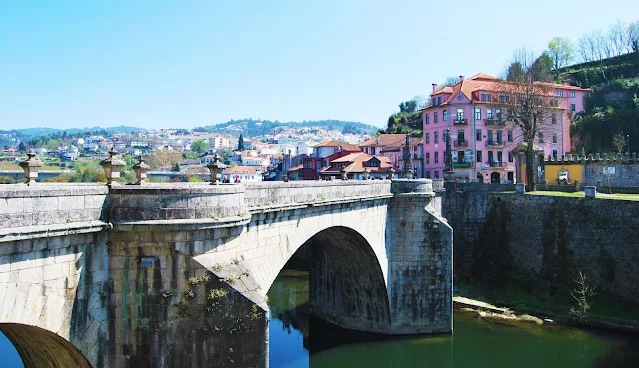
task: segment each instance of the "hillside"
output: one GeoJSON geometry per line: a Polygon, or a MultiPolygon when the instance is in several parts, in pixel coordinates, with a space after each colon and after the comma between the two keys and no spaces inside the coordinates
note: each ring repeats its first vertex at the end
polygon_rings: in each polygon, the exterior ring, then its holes
{"type": "Polygon", "coordinates": [[[116,133],[125,133],[136,132],[143,129],[129,126],[106,127],[106,128],[96,126],[91,128],[87,127],[83,128],[71,128],[67,129],[47,128],[42,127],[5,130],[0,130],[0,134],[13,133],[23,137],[36,137],[53,135],[65,132],[69,135],[83,133],[97,132],[116,133]]]}
{"type": "Polygon", "coordinates": [[[627,54],[618,56],[597,61],[575,64],[559,69],[559,75],[556,81],[560,83],[567,79],[571,84],[586,88],[591,88],[597,85],[603,84],[618,78],[630,78],[639,77],[639,51],[627,54]]]}
{"type": "Polygon", "coordinates": [[[322,128],[329,130],[335,129],[347,133],[374,134],[379,128],[358,122],[335,120],[305,121],[299,122],[286,122],[263,120],[255,120],[249,119],[232,120],[227,122],[209,126],[195,128],[194,131],[215,133],[222,134],[230,134],[237,137],[241,134],[246,137],[257,137],[280,132],[290,128],[311,127],[322,128]]]}

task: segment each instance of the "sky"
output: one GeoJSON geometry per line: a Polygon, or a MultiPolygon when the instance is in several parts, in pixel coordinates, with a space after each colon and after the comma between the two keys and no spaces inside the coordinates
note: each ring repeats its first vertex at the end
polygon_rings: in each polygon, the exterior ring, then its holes
{"type": "Polygon", "coordinates": [[[443,83],[448,76],[483,74],[500,75],[515,50],[522,47],[541,53],[552,37],[568,37],[575,42],[581,34],[616,23],[639,20],[639,0],[569,2],[538,0],[534,2],[497,1],[357,0],[237,0],[167,1],[158,0],[32,1],[0,0],[0,129],[39,127],[62,128],[127,125],[145,128],[188,128],[225,122],[231,119],[248,118],[287,121],[334,119],[357,121],[382,127],[401,102],[432,91],[431,83],[443,83]]]}

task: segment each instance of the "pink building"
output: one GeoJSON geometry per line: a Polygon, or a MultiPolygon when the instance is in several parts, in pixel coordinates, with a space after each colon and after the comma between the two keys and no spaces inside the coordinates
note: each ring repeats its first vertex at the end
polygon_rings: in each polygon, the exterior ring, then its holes
{"type": "MultiPolygon", "coordinates": [[[[423,157],[424,176],[428,178],[443,178],[445,169],[446,131],[450,131],[454,177],[462,180],[501,183],[505,180],[515,182],[515,158],[508,153],[523,140],[521,130],[511,122],[507,121],[506,113],[500,113],[509,98],[501,93],[508,82],[483,74],[478,74],[465,80],[462,75],[456,85],[439,89],[434,83],[431,98],[431,105],[423,109],[424,152],[423,157]]],[[[543,149],[546,156],[560,157],[571,150],[569,129],[571,120],[575,114],[583,111],[583,96],[592,90],[563,84],[543,83],[544,89],[554,90],[554,94],[548,97],[550,105],[543,130],[535,140],[535,145],[543,149]]]]}

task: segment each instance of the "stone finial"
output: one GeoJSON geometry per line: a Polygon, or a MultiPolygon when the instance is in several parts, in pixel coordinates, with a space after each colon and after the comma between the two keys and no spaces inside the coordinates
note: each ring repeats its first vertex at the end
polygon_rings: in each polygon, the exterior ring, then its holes
{"type": "Polygon", "coordinates": [[[220,158],[219,155],[215,154],[213,159],[215,160],[213,162],[206,165],[210,172],[210,176],[211,184],[218,184],[218,172],[219,170],[221,175],[221,170],[222,170],[228,167],[224,163],[220,162],[220,158]]]}
{"type": "Polygon", "coordinates": [[[407,179],[413,179],[413,171],[412,167],[409,167],[408,171],[407,172],[407,179]]]}
{"type": "Polygon", "coordinates": [[[364,168],[363,177],[364,175],[364,180],[368,180],[369,179],[370,171],[368,167],[367,166],[364,168]]]}
{"type": "Polygon", "coordinates": [[[396,171],[395,170],[391,165],[391,168],[389,169],[390,179],[392,180],[394,177],[396,171]]]}
{"type": "Polygon", "coordinates": [[[135,170],[136,180],[136,185],[139,185],[144,183],[146,178],[147,178],[147,173],[150,169],[150,166],[144,162],[142,157],[141,155],[138,159],[139,161],[133,167],[134,172],[135,170]]]}
{"type": "Polygon", "coordinates": [[[24,170],[25,176],[26,181],[24,182],[28,185],[35,183],[35,179],[39,176],[38,175],[39,168],[43,166],[43,164],[37,157],[35,153],[31,152],[27,153],[28,158],[25,160],[20,162],[19,165],[24,170]]]}
{"type": "Polygon", "coordinates": [[[100,162],[100,166],[102,166],[105,172],[105,176],[107,180],[107,185],[109,186],[118,185],[116,179],[120,177],[120,173],[122,169],[126,164],[125,162],[116,157],[115,157],[118,153],[113,146],[108,152],[109,156],[110,157],[100,162]]]}
{"type": "Polygon", "coordinates": [[[341,175],[341,179],[344,180],[348,180],[346,169],[347,168],[344,168],[340,171],[341,175]]]}

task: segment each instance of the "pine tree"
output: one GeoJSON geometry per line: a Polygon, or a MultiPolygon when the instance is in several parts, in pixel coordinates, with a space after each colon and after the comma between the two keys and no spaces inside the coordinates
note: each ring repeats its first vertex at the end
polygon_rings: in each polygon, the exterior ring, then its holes
{"type": "Polygon", "coordinates": [[[238,142],[238,147],[236,148],[240,151],[243,151],[244,149],[244,141],[243,136],[244,135],[240,134],[238,142]]]}

